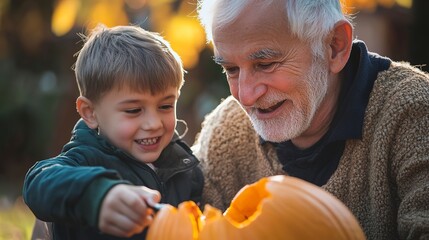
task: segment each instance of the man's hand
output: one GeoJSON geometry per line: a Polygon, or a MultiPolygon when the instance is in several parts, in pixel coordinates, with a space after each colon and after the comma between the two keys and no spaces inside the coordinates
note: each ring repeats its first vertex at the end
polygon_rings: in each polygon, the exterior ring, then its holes
{"type": "Polygon", "coordinates": [[[129,237],[140,232],[152,222],[153,211],[147,205],[153,205],[160,201],[160,192],[141,186],[136,186],[121,184],[115,186],[110,190],[108,192],[102,203],[99,216],[98,226],[101,232],[120,237],[129,237]]]}

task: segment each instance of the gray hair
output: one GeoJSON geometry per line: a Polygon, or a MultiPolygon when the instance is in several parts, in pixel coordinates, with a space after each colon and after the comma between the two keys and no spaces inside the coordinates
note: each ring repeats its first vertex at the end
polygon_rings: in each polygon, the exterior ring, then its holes
{"type": "Polygon", "coordinates": [[[78,87],[81,95],[86,97],[92,101],[98,101],[102,95],[115,87],[128,87],[134,90],[146,92],[154,94],[164,91],[169,87],[176,87],[179,91],[183,84],[184,70],[179,56],[173,51],[168,42],[156,33],[147,31],[137,26],[120,26],[108,28],[103,25],[99,25],[92,30],[88,36],[81,35],[84,44],[78,55],[74,68],[78,87]]]}
{"type": "MultiPolygon", "coordinates": [[[[311,45],[314,56],[322,57],[324,52],[323,46],[323,42],[338,21],[343,20],[351,21],[351,18],[342,12],[340,0],[284,0],[285,12],[291,32],[294,35],[299,39],[309,43],[311,45]]],[[[213,40],[212,31],[213,22],[216,22],[216,25],[222,27],[232,22],[249,3],[253,2],[249,0],[199,0],[198,13],[200,21],[206,32],[208,42],[213,40]]],[[[274,0],[257,0],[257,4],[271,4],[274,0]]]]}

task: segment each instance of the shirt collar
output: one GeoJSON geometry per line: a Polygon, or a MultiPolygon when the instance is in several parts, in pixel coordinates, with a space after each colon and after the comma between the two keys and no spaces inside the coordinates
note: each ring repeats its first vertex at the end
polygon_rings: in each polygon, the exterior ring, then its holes
{"type": "Polygon", "coordinates": [[[332,123],[328,139],[328,142],[351,139],[360,139],[362,136],[362,132],[365,112],[368,104],[370,94],[377,76],[379,72],[383,71],[389,68],[391,61],[387,58],[374,53],[368,52],[367,48],[364,42],[358,40],[354,40],[350,58],[342,72],[343,79],[341,91],[339,99],[339,106],[332,123]]]}

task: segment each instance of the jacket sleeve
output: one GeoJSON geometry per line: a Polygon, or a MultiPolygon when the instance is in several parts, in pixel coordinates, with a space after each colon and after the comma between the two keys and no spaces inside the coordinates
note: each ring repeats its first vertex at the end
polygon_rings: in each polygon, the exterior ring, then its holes
{"type": "Polygon", "coordinates": [[[121,183],[125,183],[125,181],[121,180],[116,172],[102,167],[90,166],[83,166],[75,159],[65,156],[60,156],[38,162],[27,172],[24,180],[23,193],[23,197],[26,203],[38,219],[50,222],[60,222],[96,226],[98,219],[98,213],[100,204],[108,190],[115,185],[121,183]]]}

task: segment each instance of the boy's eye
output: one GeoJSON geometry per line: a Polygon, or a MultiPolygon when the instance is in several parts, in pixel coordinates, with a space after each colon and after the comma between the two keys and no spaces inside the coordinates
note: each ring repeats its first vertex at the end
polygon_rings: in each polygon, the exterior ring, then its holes
{"type": "Polygon", "coordinates": [[[139,113],[141,110],[140,108],[137,108],[133,109],[129,109],[125,110],[126,113],[133,114],[139,113]]]}
{"type": "Polygon", "coordinates": [[[174,108],[174,105],[169,104],[166,104],[159,107],[161,108],[159,109],[166,110],[174,108]]]}

